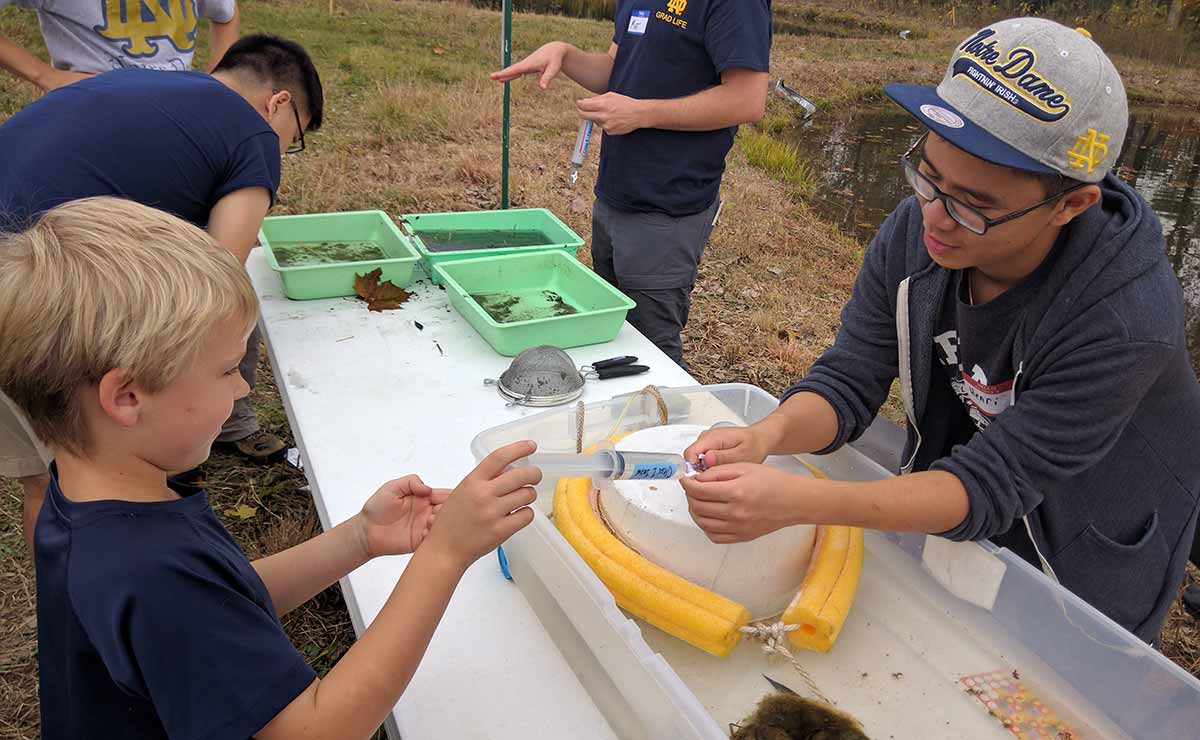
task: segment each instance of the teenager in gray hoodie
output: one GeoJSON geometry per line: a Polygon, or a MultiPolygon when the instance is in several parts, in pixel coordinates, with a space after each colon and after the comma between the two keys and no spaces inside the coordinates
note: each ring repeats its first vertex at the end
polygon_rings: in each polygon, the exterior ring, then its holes
{"type": "Polygon", "coordinates": [[[707,431],[684,454],[694,462],[701,454],[711,469],[684,484],[694,520],[717,542],[745,541],[795,523],[846,524],[884,530],[928,532],[955,541],[988,539],[1008,547],[1144,640],[1155,640],[1182,579],[1196,522],[1200,492],[1200,387],[1187,359],[1182,292],[1167,260],[1160,223],[1142,197],[1111,174],[1128,119],[1125,91],[1113,64],[1086,34],[1043,19],[1020,18],[991,24],[959,45],[938,88],[889,84],[887,94],[929,128],[900,163],[915,193],[891,214],[868,249],[835,343],[769,417],[752,427],[707,431]],[[767,454],[826,453],[858,438],[870,424],[898,378],[909,424],[900,477],[872,484],[804,479],[761,465],[767,454]]]}

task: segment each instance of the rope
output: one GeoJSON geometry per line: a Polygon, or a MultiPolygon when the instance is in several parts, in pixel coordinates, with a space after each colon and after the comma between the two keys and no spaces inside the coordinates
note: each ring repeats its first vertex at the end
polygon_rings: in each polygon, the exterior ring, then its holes
{"type": "Polygon", "coordinates": [[[583,441],[585,417],[585,403],[581,400],[577,402],[576,412],[577,416],[576,429],[576,453],[579,454],[583,452],[583,441]]]}
{"type": "Polygon", "coordinates": [[[660,424],[664,426],[668,424],[669,418],[669,412],[667,404],[657,387],[653,385],[648,385],[640,392],[650,395],[656,400],[658,408],[660,424]]]}
{"type": "Polygon", "coordinates": [[[787,634],[801,628],[799,624],[786,624],[781,621],[772,623],[757,623],[739,628],[740,632],[761,643],[763,652],[769,656],[773,655],[785,658],[800,675],[808,688],[814,696],[827,704],[832,706],[836,704],[822,693],[811,676],[801,665],[787,646],[787,634]]]}
{"type": "MultiPolygon", "coordinates": [[[[649,385],[631,395],[611,428],[598,442],[613,437],[619,430],[634,401],[644,395],[650,395],[656,402],[660,425],[667,425],[669,421],[669,406],[655,385],[649,385]]],[[[577,405],[576,436],[576,453],[582,452],[584,447],[585,409],[583,402],[579,401],[577,405]]]]}

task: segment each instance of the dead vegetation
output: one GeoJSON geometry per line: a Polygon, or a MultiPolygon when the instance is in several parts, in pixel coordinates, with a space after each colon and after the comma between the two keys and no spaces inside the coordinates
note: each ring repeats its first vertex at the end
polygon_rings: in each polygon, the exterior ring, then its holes
{"type": "MultiPolygon", "coordinates": [[[[339,0],[332,20],[323,1],[263,0],[243,7],[244,30],[280,32],[309,46],[326,83],[327,123],[301,156],[288,158],[276,214],[379,208],[394,214],[493,208],[499,203],[501,89],[484,78],[498,61],[499,15],[457,4],[375,0],[339,0]]],[[[723,190],[725,207],[701,269],[684,347],[692,372],[702,382],[748,381],[776,394],[802,375],[837,332],[839,315],[861,260],[863,244],[816,218],[793,187],[784,187],[734,146],[723,190]]],[[[853,40],[820,35],[776,37],[772,71],[832,109],[878,98],[884,81],[932,82],[940,77],[949,45],[967,30],[948,28],[906,41],[890,34],[853,40]]],[[[584,93],[565,81],[542,93],[529,80],[513,85],[511,205],[548,207],[587,240],[597,158],[591,155],[575,188],[568,183],[566,162],[577,126],[572,101],[584,93]]],[[[20,491],[9,482],[0,495],[0,738],[37,738],[36,649],[33,572],[20,539],[20,491]]],[[[288,547],[317,531],[316,514],[302,474],[286,466],[246,467],[229,457],[215,456],[205,467],[212,503],[250,557],[288,547]],[[253,507],[255,515],[241,519],[224,512],[253,507]]],[[[284,623],[295,644],[321,672],[328,669],[353,641],[353,629],[336,586],[288,616],[284,623]]],[[[606,22],[521,15],[516,22],[515,58],[554,38],[569,38],[582,47],[605,49],[612,34],[606,22]]],[[[1195,99],[1196,71],[1188,69],[1168,77],[1158,65],[1122,62],[1132,94],[1160,100],[1195,99]]],[[[1200,676],[1200,638],[1195,620],[1175,607],[1164,633],[1163,650],[1188,670],[1200,676]]],[[[291,433],[268,367],[264,365],[254,399],[265,427],[289,439],[291,433]]],[[[8,7],[0,13],[0,33],[36,49],[41,46],[33,13],[8,7]]],[[[32,88],[0,73],[0,120],[34,98],[32,88]]],[[[781,102],[771,100],[770,117],[791,115],[781,102]]]]}

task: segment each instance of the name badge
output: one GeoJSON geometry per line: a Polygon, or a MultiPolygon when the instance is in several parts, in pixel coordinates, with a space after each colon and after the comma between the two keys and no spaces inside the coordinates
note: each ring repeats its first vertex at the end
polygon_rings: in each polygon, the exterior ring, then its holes
{"type": "Polygon", "coordinates": [[[650,10],[633,10],[629,22],[627,33],[634,35],[644,35],[647,27],[650,16],[650,10]]]}

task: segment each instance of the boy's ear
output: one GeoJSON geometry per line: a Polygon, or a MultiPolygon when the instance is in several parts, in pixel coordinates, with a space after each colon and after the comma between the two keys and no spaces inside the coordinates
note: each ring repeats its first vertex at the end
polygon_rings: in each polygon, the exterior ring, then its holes
{"type": "Polygon", "coordinates": [[[108,371],[101,379],[97,387],[99,405],[107,416],[122,427],[132,427],[140,419],[142,400],[142,391],[134,382],[130,373],[126,370],[118,368],[108,371]]]}
{"type": "Polygon", "coordinates": [[[1058,202],[1052,220],[1052,224],[1058,226],[1064,226],[1098,202],[1102,196],[1100,188],[1095,185],[1088,185],[1065,194],[1058,202]]]}

